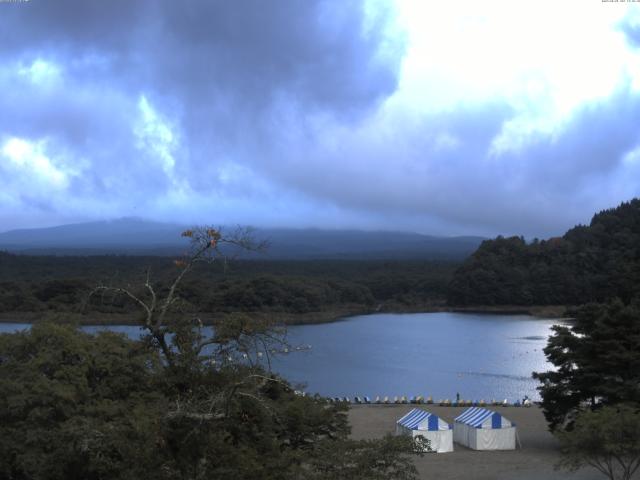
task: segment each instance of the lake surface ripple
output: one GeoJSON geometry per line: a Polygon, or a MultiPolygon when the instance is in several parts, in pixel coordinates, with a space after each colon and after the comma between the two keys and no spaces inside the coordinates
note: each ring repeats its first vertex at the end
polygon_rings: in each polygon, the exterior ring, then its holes
{"type": "MultiPolygon", "coordinates": [[[[514,401],[526,395],[533,399],[540,399],[536,390],[537,382],[531,378],[532,371],[544,371],[550,369],[542,351],[551,332],[550,327],[559,320],[540,319],[524,315],[444,313],[380,314],[356,316],[332,323],[288,327],[288,341],[293,345],[311,345],[311,349],[278,356],[272,360],[272,368],[294,383],[304,383],[307,392],[331,396],[432,396],[435,400],[447,398],[452,399],[459,393],[462,399],[477,400],[506,399],[514,401]]],[[[97,327],[84,327],[88,332],[108,329],[124,333],[135,339],[141,334],[138,327],[114,325],[97,327]]],[[[10,332],[30,327],[26,324],[0,324],[0,332],[10,332]]]]}

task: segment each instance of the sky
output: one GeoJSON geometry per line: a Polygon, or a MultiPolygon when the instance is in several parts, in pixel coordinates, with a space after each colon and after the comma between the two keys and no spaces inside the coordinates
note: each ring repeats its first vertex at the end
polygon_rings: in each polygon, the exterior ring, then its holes
{"type": "Polygon", "coordinates": [[[452,2],[421,0],[199,0],[171,1],[131,0],[27,0],[0,2],[0,231],[133,216],[156,221],[264,226],[402,230],[439,235],[522,235],[542,238],[559,235],[576,224],[589,222],[593,213],[640,195],[640,3],[593,0],[463,0],[452,2]]]}

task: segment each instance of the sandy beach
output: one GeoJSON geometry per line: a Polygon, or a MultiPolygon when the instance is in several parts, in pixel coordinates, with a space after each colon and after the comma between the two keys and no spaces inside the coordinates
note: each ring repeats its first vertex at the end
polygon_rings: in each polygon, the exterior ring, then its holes
{"type": "MultiPolygon", "coordinates": [[[[561,479],[590,480],[601,480],[605,477],[594,469],[584,469],[575,473],[554,470],[554,466],[559,457],[558,444],[549,432],[540,408],[535,406],[530,408],[500,407],[490,407],[516,424],[522,448],[514,451],[476,451],[454,444],[455,452],[438,454],[425,454],[423,458],[416,457],[416,463],[421,479],[445,479],[504,480],[508,479],[529,480],[557,480],[561,479]]],[[[445,407],[430,405],[408,405],[352,405],[349,412],[349,420],[352,427],[352,438],[357,439],[369,439],[383,436],[388,433],[395,433],[395,421],[414,407],[425,408],[450,423],[465,407],[445,407]]]]}

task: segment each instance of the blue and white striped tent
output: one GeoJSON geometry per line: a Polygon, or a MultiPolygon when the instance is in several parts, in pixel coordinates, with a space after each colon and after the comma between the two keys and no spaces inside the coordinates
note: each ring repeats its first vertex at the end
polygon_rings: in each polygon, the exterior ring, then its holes
{"type": "Polygon", "coordinates": [[[511,427],[512,423],[497,412],[492,411],[481,407],[473,407],[466,410],[459,416],[455,418],[455,422],[460,422],[475,428],[490,428],[494,429],[511,427]]]}
{"type": "Polygon", "coordinates": [[[425,410],[414,408],[396,422],[396,435],[409,435],[413,437],[422,436],[429,440],[431,450],[440,453],[453,451],[453,447],[452,426],[437,416],[425,410]]]}
{"type": "Polygon", "coordinates": [[[480,450],[510,450],[515,449],[516,439],[516,429],[514,424],[499,413],[494,411],[479,407],[473,407],[466,410],[460,415],[454,419],[454,428],[453,437],[455,442],[473,449],[480,450]]]}

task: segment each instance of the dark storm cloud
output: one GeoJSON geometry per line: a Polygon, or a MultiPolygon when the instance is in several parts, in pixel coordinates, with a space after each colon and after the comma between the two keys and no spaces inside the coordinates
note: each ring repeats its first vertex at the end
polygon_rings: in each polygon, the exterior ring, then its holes
{"type": "MultiPolygon", "coordinates": [[[[639,146],[640,96],[631,87],[621,86],[614,96],[585,104],[550,129],[509,130],[522,113],[505,99],[495,98],[460,104],[433,114],[426,105],[412,108],[394,103],[404,46],[402,35],[387,35],[395,20],[382,2],[282,0],[207,1],[33,0],[23,3],[0,3],[0,204],[0,218],[11,226],[33,222],[135,215],[167,220],[409,229],[435,233],[523,234],[533,236],[560,234],[577,221],[587,221],[594,210],[614,205],[640,192],[640,154],[633,153],[639,146]]],[[[631,43],[638,38],[635,26],[623,27],[631,43]]]]}
{"type": "Polygon", "coordinates": [[[155,91],[170,96],[180,91],[181,99],[189,98],[194,102],[213,101],[218,94],[232,95],[235,101],[245,102],[250,106],[269,104],[275,95],[284,94],[307,106],[346,112],[366,107],[395,90],[397,59],[390,65],[378,57],[384,21],[373,16],[366,23],[362,1],[346,0],[339,3],[297,0],[270,2],[247,0],[241,2],[213,1],[194,1],[176,2],[77,0],[46,2],[37,0],[18,8],[4,9],[1,23],[4,39],[1,47],[6,55],[41,53],[61,56],[66,63],[92,55],[101,57],[110,65],[109,80],[124,81],[133,88],[155,91]]]}
{"type": "MultiPolygon", "coordinates": [[[[224,2],[218,1],[159,2],[143,1],[34,1],[18,5],[2,5],[0,55],[3,89],[0,99],[0,139],[14,137],[32,141],[47,139],[46,154],[71,172],[66,192],[57,192],[63,205],[65,194],[81,202],[83,196],[99,204],[144,204],[146,199],[160,198],[179,187],[203,195],[214,193],[251,197],[258,181],[243,171],[243,161],[268,156],[263,143],[277,142],[280,132],[273,130],[273,110],[292,112],[298,117],[310,114],[328,115],[340,122],[355,122],[395,90],[402,44],[385,38],[386,12],[366,16],[362,1],[312,2],[300,0],[224,2]],[[143,97],[157,120],[172,133],[170,141],[145,126],[140,110],[143,97]],[[230,173],[248,178],[229,180],[230,173]]],[[[40,199],[40,192],[33,192],[32,205],[40,199]]],[[[13,173],[0,169],[0,175],[9,176],[13,173]]]]}

